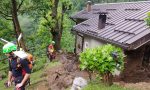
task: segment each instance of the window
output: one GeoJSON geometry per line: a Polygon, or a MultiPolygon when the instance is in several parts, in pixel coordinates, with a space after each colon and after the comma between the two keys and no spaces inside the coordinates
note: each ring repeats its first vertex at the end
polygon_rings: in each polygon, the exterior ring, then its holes
{"type": "Polygon", "coordinates": [[[89,42],[85,42],[84,46],[85,48],[89,48],[89,42]]]}

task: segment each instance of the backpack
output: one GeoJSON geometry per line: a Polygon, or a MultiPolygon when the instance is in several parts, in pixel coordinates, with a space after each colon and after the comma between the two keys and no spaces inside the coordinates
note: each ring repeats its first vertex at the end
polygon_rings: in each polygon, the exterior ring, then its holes
{"type": "Polygon", "coordinates": [[[32,70],[33,66],[33,55],[29,53],[27,53],[23,51],[16,51],[12,53],[16,54],[14,55],[17,56],[19,59],[17,59],[18,64],[20,62],[20,58],[21,59],[26,60],[28,61],[28,65],[31,70],[32,70]]]}
{"type": "Polygon", "coordinates": [[[29,53],[27,53],[28,55],[26,60],[28,60],[29,64],[28,65],[31,70],[32,70],[33,66],[33,62],[34,64],[33,59],[33,55],[29,53]]]}
{"type": "MultiPolygon", "coordinates": [[[[31,71],[33,67],[33,56],[31,54],[27,53],[27,57],[22,60],[27,60],[28,62],[28,66],[31,71]]],[[[20,62],[21,59],[19,58],[17,58],[17,68],[22,68],[22,75],[24,77],[26,73],[26,71],[24,69],[24,67],[23,69],[20,62]]]]}

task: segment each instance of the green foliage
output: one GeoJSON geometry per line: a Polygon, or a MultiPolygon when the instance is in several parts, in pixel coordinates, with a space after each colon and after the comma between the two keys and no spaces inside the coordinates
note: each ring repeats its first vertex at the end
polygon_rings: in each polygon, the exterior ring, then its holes
{"type": "Polygon", "coordinates": [[[64,30],[62,37],[61,44],[62,50],[69,52],[73,52],[74,51],[74,47],[75,39],[74,35],[71,34],[69,30],[64,30]],[[66,37],[67,37],[67,38],[66,39],[66,37]]]}
{"type": "MultiPolygon", "coordinates": [[[[13,41],[15,37],[15,35],[11,27],[12,27],[10,22],[8,21],[6,21],[0,17],[0,38],[2,38],[9,41],[13,41]]],[[[6,58],[2,52],[3,43],[0,42],[0,60],[6,58]]]]}
{"type": "Polygon", "coordinates": [[[33,67],[33,70],[31,71],[35,72],[42,69],[44,66],[46,62],[47,64],[47,60],[44,56],[43,58],[37,58],[37,61],[36,59],[33,67]]]}
{"type": "Polygon", "coordinates": [[[6,60],[2,62],[1,60],[0,65],[0,74],[1,74],[3,79],[7,77],[8,75],[7,76],[8,72],[8,61],[6,60]]]}
{"type": "Polygon", "coordinates": [[[0,12],[0,17],[6,18],[10,18],[11,12],[11,0],[0,0],[0,10],[1,14],[0,12]]]}
{"type": "Polygon", "coordinates": [[[64,17],[63,27],[64,29],[62,36],[61,45],[62,49],[68,51],[69,52],[73,52],[74,51],[75,37],[74,36],[70,31],[73,25],[73,23],[70,19],[69,20],[67,15],[66,14],[64,17]]]}
{"type": "MultiPolygon", "coordinates": [[[[40,49],[39,52],[34,53],[39,56],[39,54],[44,53],[45,53],[46,49],[46,46],[49,44],[53,37],[51,35],[52,31],[54,33],[59,33],[61,37],[63,35],[61,35],[65,29],[64,26],[67,22],[63,23],[64,18],[66,18],[66,16],[68,17],[68,15],[65,14],[69,13],[67,12],[70,8],[71,2],[70,0],[57,0],[59,1],[53,0],[52,1],[46,0],[30,0],[25,2],[29,4],[21,10],[22,12],[23,13],[28,15],[36,19],[38,25],[36,26],[39,28],[37,28],[34,33],[36,33],[29,38],[33,41],[30,43],[35,43],[31,45],[36,45],[36,47],[34,47],[34,51],[40,49]],[[35,38],[38,37],[38,41],[37,39],[34,40],[30,38],[35,38]],[[55,4],[58,3],[58,6],[55,4]],[[53,2],[56,1],[56,3],[53,2]],[[64,15],[64,17],[62,16],[64,15]],[[35,10],[32,10],[33,9],[35,10]]],[[[55,43],[57,41],[56,39],[55,43]]],[[[70,27],[72,26],[68,26],[70,27]]],[[[54,38],[53,40],[55,40],[54,38]]],[[[59,35],[58,36],[59,38],[59,35]]]]}
{"type": "Polygon", "coordinates": [[[147,13],[147,18],[145,20],[148,26],[150,26],[150,12],[147,13]]]}
{"type": "Polygon", "coordinates": [[[105,74],[105,73],[109,72],[113,73],[116,68],[120,70],[122,70],[124,66],[123,56],[124,58],[122,50],[120,48],[113,46],[109,44],[106,45],[102,46],[92,49],[88,49],[80,54],[80,58],[79,58],[81,63],[80,66],[82,70],[86,70],[85,69],[92,71],[97,71],[101,74],[105,74]],[[116,59],[114,55],[115,54],[117,55],[116,59]]]}

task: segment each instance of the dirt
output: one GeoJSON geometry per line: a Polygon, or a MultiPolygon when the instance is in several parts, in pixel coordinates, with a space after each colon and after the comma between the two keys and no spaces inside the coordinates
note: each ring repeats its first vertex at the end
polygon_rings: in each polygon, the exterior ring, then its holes
{"type": "Polygon", "coordinates": [[[39,83],[35,85],[31,85],[33,86],[27,89],[28,90],[28,89],[31,90],[49,90],[49,87],[47,83],[49,82],[46,81],[43,81],[39,82],[39,83]]]}
{"type": "Polygon", "coordinates": [[[150,69],[149,71],[148,67],[145,67],[141,65],[140,66],[138,62],[141,62],[137,60],[139,59],[136,59],[134,60],[126,62],[129,64],[125,66],[125,69],[123,73],[122,74],[122,78],[121,79],[126,82],[129,83],[146,82],[150,82],[150,69]]]}
{"type": "Polygon", "coordinates": [[[129,55],[124,59],[126,60],[125,63],[125,67],[123,72],[119,77],[115,77],[115,80],[113,80],[118,82],[116,83],[124,87],[133,88],[136,90],[150,90],[150,64],[148,63],[143,64],[143,59],[142,55],[143,57],[143,53],[142,49],[140,49],[136,51],[128,52],[125,54],[129,55]]]}
{"type": "MultiPolygon", "coordinates": [[[[87,79],[89,78],[89,74],[85,71],[80,71],[79,66],[79,62],[75,62],[76,59],[74,55],[75,54],[69,53],[65,54],[57,54],[57,56],[56,60],[58,60],[62,63],[60,65],[55,67],[56,68],[51,68],[47,70],[45,70],[45,71],[41,76],[41,77],[45,77],[45,76],[47,77],[47,81],[43,84],[45,84],[43,88],[42,90],[65,90],[65,89],[70,87],[71,86],[73,81],[75,77],[85,77],[83,78],[87,79]],[[46,84],[47,88],[45,88],[45,86],[46,84]]],[[[38,88],[40,87],[41,89],[41,84],[40,84],[35,87],[39,89],[37,90],[41,90],[38,88]]]]}
{"type": "MultiPolygon", "coordinates": [[[[57,54],[57,56],[56,60],[59,60],[62,64],[54,68],[51,68],[45,71],[45,74],[44,72],[43,76],[47,76],[47,82],[45,83],[41,83],[45,85],[45,87],[42,87],[42,88],[46,88],[41,90],[64,90],[72,85],[72,83],[75,77],[82,77],[88,80],[89,80],[89,76],[88,72],[84,71],[80,71],[79,66],[79,62],[75,62],[76,59],[74,54],[70,53],[65,53],[67,54],[57,54]]],[[[126,62],[124,73],[120,74],[122,75],[118,77],[115,77],[114,82],[115,80],[116,84],[120,85],[124,87],[134,88],[140,90],[150,90],[150,85],[149,87],[150,81],[150,76],[149,69],[144,67],[139,64],[141,62],[139,58],[135,56],[131,56],[136,60],[131,60],[131,57],[126,58],[126,62]]],[[[38,87],[40,87],[41,89],[41,84],[40,83],[38,87]]],[[[38,90],[40,90],[39,88],[38,90]]]]}
{"type": "Polygon", "coordinates": [[[134,83],[126,83],[122,81],[118,82],[115,82],[116,85],[119,85],[124,87],[129,88],[132,90],[150,90],[150,83],[146,82],[142,82],[134,83]]]}
{"type": "Polygon", "coordinates": [[[144,53],[135,53],[138,52],[143,51],[141,50],[139,51],[128,52],[125,54],[129,55],[125,58],[125,65],[123,73],[121,74],[118,81],[123,81],[127,83],[132,83],[145,82],[149,83],[150,81],[150,66],[147,62],[147,64],[143,64],[142,57],[143,59],[142,54],[144,53]]]}
{"type": "Polygon", "coordinates": [[[138,82],[140,83],[129,83],[125,84],[125,87],[138,89],[139,90],[150,90],[150,83],[142,82],[138,82]]]}

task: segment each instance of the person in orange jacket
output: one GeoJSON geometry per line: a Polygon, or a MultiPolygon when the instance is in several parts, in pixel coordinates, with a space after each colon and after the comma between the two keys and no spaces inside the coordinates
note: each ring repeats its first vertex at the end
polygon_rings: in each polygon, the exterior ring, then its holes
{"type": "Polygon", "coordinates": [[[50,45],[48,47],[48,57],[50,60],[50,61],[54,59],[55,59],[55,51],[54,47],[55,43],[53,40],[50,45]]]}

